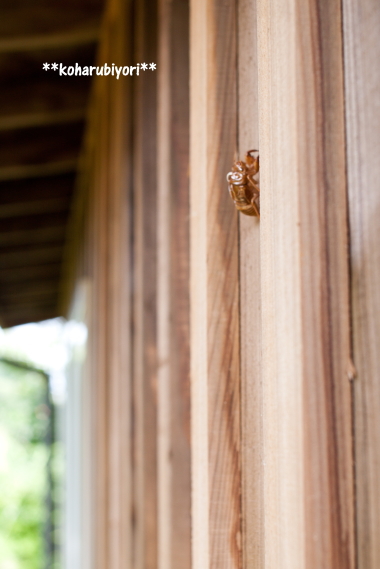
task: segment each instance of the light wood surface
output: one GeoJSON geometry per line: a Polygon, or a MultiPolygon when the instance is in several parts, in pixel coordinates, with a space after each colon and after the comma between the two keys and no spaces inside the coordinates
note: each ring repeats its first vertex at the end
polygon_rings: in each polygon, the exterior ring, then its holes
{"type": "Polygon", "coordinates": [[[261,233],[263,382],[265,569],[347,569],[355,566],[353,459],[352,455],[350,361],[344,121],[344,109],[340,2],[258,0],[258,39],[261,182],[261,233]]]}
{"type": "Polygon", "coordinates": [[[207,1],[193,0],[191,4],[191,66],[190,98],[191,118],[191,180],[191,372],[192,414],[192,491],[193,567],[219,569],[241,568],[241,515],[240,398],[238,248],[238,226],[237,213],[232,206],[226,185],[226,175],[235,155],[237,136],[236,111],[236,15],[234,2],[207,1]]]}
{"type": "Polygon", "coordinates": [[[374,569],[380,565],[380,541],[379,537],[380,517],[380,432],[379,428],[380,406],[380,356],[378,346],[380,334],[380,227],[378,217],[380,209],[379,177],[380,173],[380,116],[379,107],[380,73],[379,67],[380,49],[379,39],[380,29],[380,5],[374,0],[344,0],[343,5],[346,101],[348,194],[349,200],[352,319],[353,355],[357,376],[354,382],[356,491],[357,521],[358,569],[374,569]]]}
{"type": "MultiPolygon", "coordinates": [[[[376,520],[380,519],[378,465],[377,305],[378,250],[377,241],[378,120],[376,103],[379,78],[373,69],[379,57],[376,41],[380,19],[373,0],[344,0],[343,25],[340,0],[190,0],[145,0],[129,4],[111,0],[103,25],[100,58],[156,62],[159,68],[121,82],[97,81],[87,142],[90,156],[80,161],[90,173],[79,214],[81,229],[78,275],[92,278],[90,347],[92,355],[93,490],[92,561],[98,569],[308,569],[377,569],[380,559],[376,520]],[[239,216],[228,194],[226,176],[235,159],[254,147],[260,151],[261,219],[239,216]],[[353,335],[350,329],[350,259],[353,335]],[[358,533],[358,568],[356,564],[355,522],[358,533]],[[356,454],[356,488],[354,481],[354,446],[356,454]],[[348,173],[349,204],[347,200],[346,168],[348,173]]],[[[5,270],[9,295],[22,295],[12,288],[12,275],[5,270]]],[[[43,203],[26,201],[20,208],[44,208],[43,203]]]]}
{"type": "MultiPolygon", "coordinates": [[[[262,493],[263,489],[262,466],[262,407],[261,360],[261,294],[260,271],[260,220],[239,214],[239,235],[240,267],[239,271],[240,289],[241,393],[242,449],[242,517],[243,539],[243,565],[245,569],[262,569],[264,560],[262,493]]],[[[260,149],[259,138],[257,68],[257,16],[256,1],[240,0],[238,15],[238,146],[239,159],[243,159],[247,150],[260,149]]]]}

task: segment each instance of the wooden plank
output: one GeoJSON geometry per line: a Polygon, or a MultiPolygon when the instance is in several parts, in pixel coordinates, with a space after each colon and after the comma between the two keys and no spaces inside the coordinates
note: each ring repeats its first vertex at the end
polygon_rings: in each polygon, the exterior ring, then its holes
{"type": "Polygon", "coordinates": [[[55,212],[55,213],[36,215],[29,215],[18,217],[11,217],[3,219],[1,223],[1,229],[0,238],[8,234],[13,234],[16,232],[21,232],[33,230],[38,230],[47,228],[51,229],[53,227],[61,227],[65,225],[67,221],[68,213],[66,212],[55,212]]]}
{"type": "MultiPolygon", "coordinates": [[[[243,566],[247,569],[259,569],[264,567],[263,502],[262,433],[261,352],[261,298],[260,275],[260,223],[259,219],[239,214],[240,286],[241,389],[242,439],[242,518],[243,540],[243,566]]],[[[260,149],[259,142],[257,67],[257,14],[256,1],[246,0],[239,0],[238,9],[238,140],[239,159],[244,159],[246,152],[251,149],[260,149]]]]}
{"type": "Polygon", "coordinates": [[[49,263],[59,261],[62,257],[62,252],[63,250],[62,245],[47,245],[43,247],[33,248],[26,253],[24,249],[17,252],[13,251],[4,253],[0,251],[0,269],[4,269],[12,267],[24,267],[28,265],[49,263]]]}
{"type": "Polygon", "coordinates": [[[68,199],[64,197],[65,198],[55,198],[37,201],[37,200],[29,202],[19,202],[4,204],[0,204],[0,219],[5,218],[26,216],[27,215],[36,215],[59,212],[68,212],[69,208],[69,203],[68,199]]]}
{"type": "Polygon", "coordinates": [[[55,162],[50,162],[38,164],[17,165],[11,166],[4,166],[0,167],[0,181],[16,180],[30,178],[37,178],[45,176],[59,175],[74,172],[77,168],[77,159],[70,159],[66,160],[62,160],[55,162]]]}
{"type": "Polygon", "coordinates": [[[9,304],[3,307],[4,315],[2,313],[2,321],[6,322],[6,327],[10,326],[19,325],[19,323],[26,323],[32,314],[32,317],[29,322],[36,322],[42,319],[49,318],[54,318],[58,316],[55,307],[56,301],[52,302],[50,298],[46,301],[43,299],[37,302],[32,303],[27,299],[19,299],[16,305],[9,304]],[[50,317],[46,315],[50,313],[50,317]]]}
{"type": "Polygon", "coordinates": [[[34,244],[47,242],[51,243],[58,242],[63,243],[65,236],[65,227],[63,223],[61,226],[55,227],[50,227],[39,229],[31,229],[23,231],[13,231],[6,233],[0,233],[0,247],[17,246],[34,243],[34,244]]]}
{"type": "Polygon", "coordinates": [[[380,87],[380,74],[378,66],[380,51],[378,39],[380,31],[380,7],[375,0],[344,0],[343,5],[346,101],[347,147],[347,163],[350,228],[351,281],[353,351],[357,377],[354,383],[356,496],[357,520],[358,569],[374,569],[380,565],[380,544],[377,531],[380,526],[380,482],[379,478],[380,452],[379,422],[380,410],[380,383],[379,379],[380,359],[377,340],[380,334],[380,295],[379,291],[380,263],[378,242],[380,237],[377,216],[380,205],[378,186],[380,167],[378,158],[380,150],[380,118],[378,106],[378,94],[380,87]]]}
{"type": "MultiPolygon", "coordinates": [[[[122,84],[99,82],[94,99],[91,129],[88,136],[86,163],[91,174],[90,180],[83,179],[85,184],[90,183],[88,201],[79,202],[80,212],[77,221],[80,225],[84,210],[91,204],[88,231],[89,242],[85,250],[85,259],[90,255],[90,265],[94,283],[92,311],[94,315],[92,327],[94,337],[91,350],[96,376],[92,414],[96,425],[94,442],[96,450],[94,461],[96,465],[96,475],[93,480],[94,522],[88,541],[86,556],[88,567],[103,567],[109,563],[114,567],[130,567],[131,550],[130,539],[131,529],[130,476],[130,393],[131,389],[129,343],[129,288],[130,276],[128,272],[129,237],[127,204],[129,181],[125,163],[127,126],[124,106],[127,102],[122,84]]],[[[108,5],[102,36],[99,59],[112,57],[117,62],[126,56],[119,50],[124,49],[126,38],[124,27],[128,21],[123,3],[116,2],[108,5]]]]}
{"type": "Polygon", "coordinates": [[[65,0],[55,0],[54,5],[44,0],[36,0],[32,3],[27,0],[21,0],[16,3],[6,2],[2,7],[2,19],[0,23],[0,38],[5,38],[56,33],[61,33],[76,30],[93,28],[99,26],[100,18],[104,9],[104,0],[86,0],[83,2],[73,2],[65,0]]]}
{"type": "MultiPolygon", "coordinates": [[[[131,101],[132,87],[130,82],[109,82],[107,86],[108,144],[107,168],[108,204],[108,293],[107,297],[108,315],[107,333],[108,337],[108,442],[108,477],[107,481],[108,499],[108,543],[107,562],[111,567],[132,569],[132,469],[131,465],[132,445],[132,370],[131,281],[132,245],[130,236],[131,228],[131,172],[132,168],[131,147],[131,101]]],[[[121,65],[130,59],[131,47],[129,39],[131,16],[129,3],[116,0],[109,3],[103,33],[107,51],[104,55],[104,61],[111,60],[117,65],[121,65]]]]}
{"type": "MultiPolygon", "coordinates": [[[[42,114],[48,114],[63,111],[74,112],[78,109],[83,109],[87,105],[91,78],[79,77],[75,81],[75,77],[69,77],[67,82],[62,81],[65,77],[46,76],[39,76],[28,76],[27,89],[28,97],[24,97],[25,91],[25,81],[21,84],[8,76],[7,81],[3,75],[3,84],[0,96],[0,103],[1,115],[3,118],[16,116],[39,116],[42,114]]],[[[91,65],[93,57],[84,57],[82,65],[91,65]]],[[[81,59],[78,59],[78,64],[81,64],[81,59]]],[[[23,73],[23,67],[19,72],[23,73]]]]}
{"type": "Polygon", "coordinates": [[[44,279],[54,277],[59,277],[61,268],[61,263],[59,259],[59,262],[53,263],[49,263],[38,265],[33,265],[21,267],[12,267],[8,269],[1,269],[1,283],[17,283],[21,281],[27,282],[36,278],[44,279]]]}
{"type": "Polygon", "coordinates": [[[25,306],[17,307],[17,309],[13,309],[12,312],[7,313],[7,312],[2,313],[1,318],[1,324],[2,328],[8,328],[21,325],[32,322],[38,322],[58,317],[55,307],[50,305],[45,306],[43,305],[33,305],[33,308],[27,305],[25,306]]]}
{"type": "Polygon", "coordinates": [[[190,468],[190,407],[189,300],[189,182],[188,178],[189,158],[189,36],[189,2],[161,0],[159,6],[158,103],[158,143],[157,166],[158,170],[157,299],[157,379],[158,419],[158,568],[163,569],[190,569],[191,563],[190,468]]]}
{"type": "Polygon", "coordinates": [[[65,110],[53,112],[46,112],[24,113],[13,115],[6,115],[4,116],[0,115],[0,131],[28,128],[39,126],[45,126],[55,124],[62,124],[83,121],[85,118],[85,109],[75,109],[73,110],[65,110]]]}
{"type": "Polygon", "coordinates": [[[65,197],[69,200],[73,192],[75,177],[73,173],[69,174],[64,174],[60,176],[55,176],[38,179],[9,181],[0,183],[0,206],[7,204],[11,204],[15,202],[29,202],[55,198],[61,198],[65,197]]]}
{"type": "Polygon", "coordinates": [[[241,567],[241,541],[240,418],[239,322],[238,249],[238,218],[226,188],[226,175],[235,155],[237,135],[236,114],[236,52],[235,37],[236,23],[235,2],[193,0],[191,4],[190,100],[191,122],[190,202],[191,206],[191,389],[192,411],[192,567],[231,569],[241,567]]]}
{"type": "Polygon", "coordinates": [[[79,153],[83,134],[83,123],[79,122],[78,123],[39,127],[30,128],[25,131],[13,130],[0,132],[0,139],[1,146],[0,150],[0,166],[2,169],[7,166],[26,165],[73,160],[76,158],[79,153]]]}
{"type": "Polygon", "coordinates": [[[0,248],[0,254],[4,259],[9,258],[13,256],[18,257],[21,259],[26,257],[27,258],[29,254],[35,251],[45,250],[47,249],[63,247],[63,240],[59,243],[54,243],[46,242],[38,245],[31,243],[21,245],[9,246],[5,246],[0,248]]]}
{"type": "Polygon", "coordinates": [[[28,298],[18,299],[16,303],[12,305],[10,302],[2,307],[2,321],[7,321],[7,326],[19,325],[17,324],[11,324],[8,322],[22,321],[25,323],[32,313],[34,320],[29,320],[29,322],[35,322],[44,318],[47,313],[53,314],[50,318],[54,318],[58,316],[55,309],[56,303],[56,299],[52,300],[51,298],[43,299],[44,298],[31,302],[28,298]]]}
{"type": "Polygon", "coordinates": [[[261,183],[261,232],[263,388],[265,542],[265,569],[353,568],[355,563],[353,459],[352,455],[350,361],[345,164],[344,109],[340,2],[258,0],[258,38],[261,183]]]}
{"type": "Polygon", "coordinates": [[[56,303],[58,294],[58,283],[55,283],[54,287],[49,287],[43,286],[36,288],[33,290],[16,291],[4,292],[1,289],[0,296],[0,304],[3,306],[18,306],[24,302],[31,305],[35,303],[41,302],[53,305],[56,303]]]}
{"type": "Polygon", "coordinates": [[[0,54],[9,53],[43,50],[78,46],[91,43],[96,43],[99,38],[99,28],[91,28],[75,30],[69,30],[65,32],[58,32],[51,34],[33,35],[22,37],[0,38],[0,54]]]}
{"type": "Polygon", "coordinates": [[[172,99],[170,65],[170,4],[166,0],[161,0],[159,4],[158,23],[158,124],[157,139],[158,143],[157,162],[157,271],[157,458],[158,556],[157,569],[171,569],[172,537],[172,487],[173,473],[171,457],[172,453],[171,446],[172,442],[171,429],[172,414],[171,365],[171,284],[170,280],[171,264],[170,246],[171,240],[171,162],[172,158],[171,147],[171,105],[172,99]]]}
{"type": "Polygon", "coordinates": [[[33,278],[35,279],[30,279],[24,282],[10,283],[5,282],[1,282],[0,289],[0,296],[15,293],[24,293],[25,291],[33,293],[39,291],[45,291],[49,292],[57,289],[58,285],[57,279],[48,278],[43,280],[42,282],[40,278],[33,278]]]}
{"type": "Polygon", "coordinates": [[[92,551],[88,553],[95,568],[100,569],[107,565],[110,535],[107,529],[109,520],[108,464],[109,410],[109,392],[107,386],[109,376],[108,369],[108,325],[107,316],[108,312],[107,301],[108,257],[108,231],[109,227],[108,208],[108,191],[107,153],[109,140],[108,123],[108,114],[102,110],[108,107],[105,83],[98,85],[98,105],[95,109],[95,114],[93,127],[95,132],[101,133],[98,144],[94,146],[93,165],[90,181],[91,185],[89,197],[90,210],[89,229],[90,241],[88,254],[90,255],[91,271],[93,281],[92,328],[92,340],[91,349],[94,378],[93,383],[93,420],[95,424],[94,439],[94,454],[93,458],[96,471],[93,481],[93,511],[94,517],[92,529],[92,551]]]}
{"type": "MultiPolygon", "coordinates": [[[[75,69],[77,63],[80,67],[94,65],[97,55],[97,43],[91,43],[87,45],[78,46],[63,46],[41,51],[42,50],[23,51],[16,53],[9,52],[1,54],[0,63],[0,74],[3,80],[8,83],[7,88],[18,85],[20,87],[20,76],[22,73],[24,88],[26,82],[30,83],[38,89],[38,80],[43,85],[49,84],[54,85],[60,84],[62,90],[68,87],[69,91],[76,91],[80,89],[85,89],[87,93],[92,82],[91,75],[76,75],[75,70],[73,75],[65,74],[60,74],[59,67],[54,71],[51,67],[47,71],[43,67],[43,62],[51,63],[55,62],[64,66],[63,71],[68,71],[68,67],[73,64],[75,69]],[[72,83],[80,83],[80,86],[73,87],[72,83]]],[[[55,104],[59,108],[62,102],[58,99],[55,104]]],[[[19,101],[19,105],[23,108],[23,101],[19,101]]],[[[43,97],[43,89],[39,92],[43,97]]]]}
{"type": "MultiPolygon", "coordinates": [[[[156,133],[157,79],[155,71],[137,77],[134,86],[134,124],[133,200],[134,206],[133,231],[134,247],[134,275],[133,316],[134,338],[133,354],[134,410],[134,506],[134,533],[133,537],[134,553],[133,566],[137,569],[156,569],[157,562],[157,398],[156,342],[157,338],[156,303],[156,246],[157,236],[156,213],[157,204],[156,185],[156,133]]],[[[152,0],[144,0],[134,5],[135,14],[134,27],[135,33],[134,60],[148,63],[157,61],[157,3],[152,0]]]]}

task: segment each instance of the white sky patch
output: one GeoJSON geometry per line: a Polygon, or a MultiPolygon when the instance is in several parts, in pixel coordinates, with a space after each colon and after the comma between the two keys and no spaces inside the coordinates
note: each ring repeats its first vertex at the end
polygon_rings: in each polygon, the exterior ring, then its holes
{"type": "Polygon", "coordinates": [[[83,323],[72,320],[68,321],[58,318],[38,323],[33,323],[19,326],[4,330],[0,328],[0,356],[7,357],[35,366],[47,372],[50,377],[51,392],[55,404],[61,404],[65,402],[66,386],[65,369],[71,357],[72,350],[85,345],[87,338],[87,328],[83,323]]]}

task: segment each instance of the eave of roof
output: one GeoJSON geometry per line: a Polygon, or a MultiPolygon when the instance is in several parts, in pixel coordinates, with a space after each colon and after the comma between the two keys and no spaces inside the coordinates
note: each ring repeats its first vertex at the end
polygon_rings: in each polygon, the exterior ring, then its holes
{"type": "Polygon", "coordinates": [[[1,9],[0,30],[0,79],[2,86],[0,93],[0,325],[7,327],[59,316],[59,292],[67,227],[71,212],[76,178],[91,84],[91,77],[60,77],[57,72],[42,70],[43,62],[57,62],[66,65],[91,65],[95,61],[103,0],[57,0],[53,3],[46,0],[18,0],[4,3],[1,9]]]}

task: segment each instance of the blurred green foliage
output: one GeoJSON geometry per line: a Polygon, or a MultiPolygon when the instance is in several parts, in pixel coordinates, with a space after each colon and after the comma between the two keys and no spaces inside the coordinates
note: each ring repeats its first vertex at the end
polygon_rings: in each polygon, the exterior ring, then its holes
{"type": "Polygon", "coordinates": [[[42,569],[44,565],[44,553],[43,530],[45,517],[46,475],[46,466],[49,451],[45,441],[49,420],[49,409],[46,403],[46,379],[40,374],[13,368],[0,362],[0,569],[42,569]]]}

